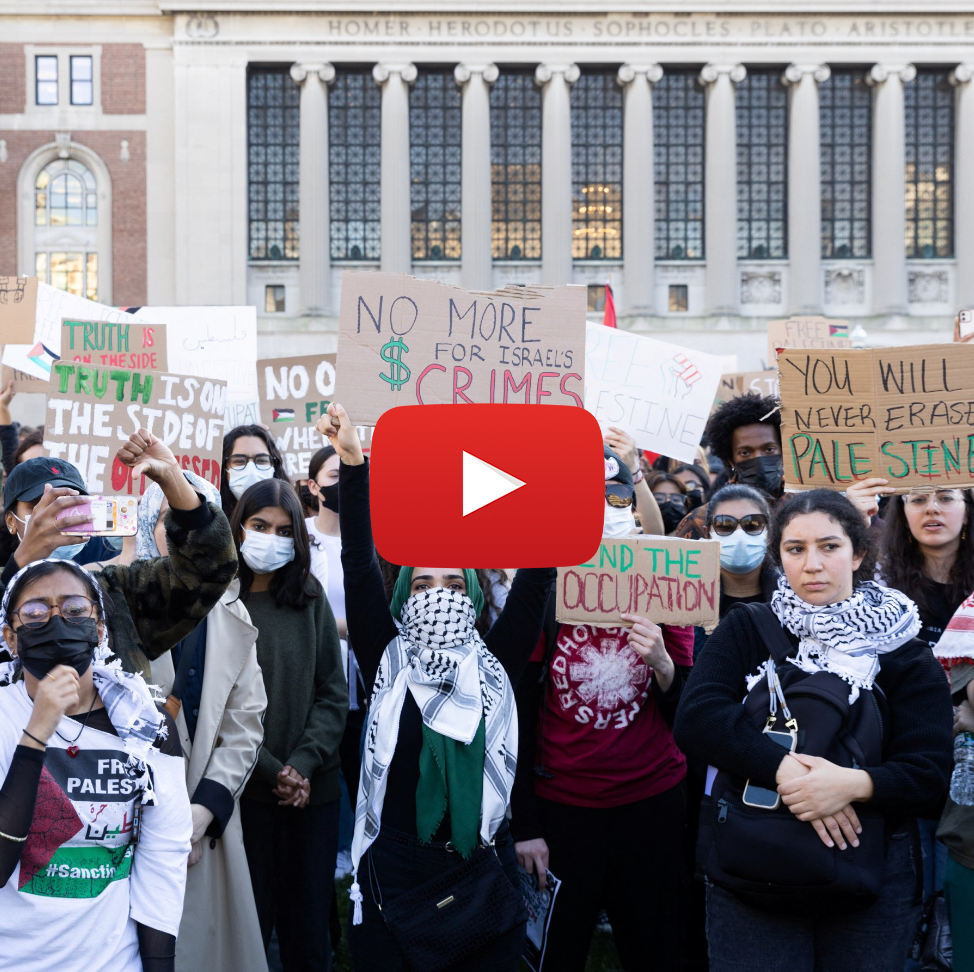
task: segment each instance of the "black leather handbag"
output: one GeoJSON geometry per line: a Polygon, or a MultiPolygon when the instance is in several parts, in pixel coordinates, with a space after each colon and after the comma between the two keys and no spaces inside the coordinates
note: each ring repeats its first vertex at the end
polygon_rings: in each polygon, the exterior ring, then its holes
{"type": "Polygon", "coordinates": [[[524,902],[503,870],[494,847],[478,846],[467,859],[448,871],[380,906],[381,913],[409,968],[415,972],[439,972],[485,947],[527,919],[524,902]]]}

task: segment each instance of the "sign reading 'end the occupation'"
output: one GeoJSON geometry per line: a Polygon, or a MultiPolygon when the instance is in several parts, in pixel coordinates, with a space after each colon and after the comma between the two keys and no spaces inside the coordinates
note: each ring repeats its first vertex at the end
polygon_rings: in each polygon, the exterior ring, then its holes
{"type": "Polygon", "coordinates": [[[962,487],[974,484],[974,347],[955,344],[863,350],[784,350],[779,355],[785,476],[787,489],[843,488],[868,477],[884,477],[903,492],[916,487],[962,487]]]}

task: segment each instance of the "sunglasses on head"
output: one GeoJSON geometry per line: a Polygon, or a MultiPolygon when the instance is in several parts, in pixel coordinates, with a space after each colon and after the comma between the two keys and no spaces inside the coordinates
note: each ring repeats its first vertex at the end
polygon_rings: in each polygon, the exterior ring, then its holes
{"type": "Polygon", "coordinates": [[[761,513],[747,514],[740,518],[725,514],[714,515],[712,522],[713,532],[719,536],[731,536],[736,530],[739,524],[747,535],[758,535],[766,529],[768,524],[768,515],[761,513]]]}
{"type": "Polygon", "coordinates": [[[632,488],[623,484],[618,484],[614,483],[605,485],[605,498],[608,505],[614,508],[626,508],[634,505],[634,492],[632,488]]]}

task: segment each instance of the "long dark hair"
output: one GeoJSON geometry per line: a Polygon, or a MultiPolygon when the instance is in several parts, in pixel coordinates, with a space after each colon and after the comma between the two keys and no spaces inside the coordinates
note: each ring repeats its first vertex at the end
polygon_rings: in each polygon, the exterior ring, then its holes
{"type": "MultiPolygon", "coordinates": [[[[326,461],[337,453],[333,446],[329,445],[318,450],[312,457],[309,464],[308,481],[317,481],[317,476],[326,461]]],[[[315,514],[320,510],[318,499],[310,493],[306,485],[300,492],[300,498],[303,504],[315,514]]]]}
{"type": "MultiPolygon", "coordinates": [[[[926,617],[930,607],[930,599],[934,582],[924,574],[925,557],[909,526],[902,497],[893,495],[885,513],[880,564],[884,583],[904,593],[916,603],[922,616],[926,617]]],[[[962,532],[956,558],[950,572],[946,594],[951,611],[955,610],[974,589],[974,500],[970,490],[961,490],[966,510],[966,527],[962,532]]]]}
{"type": "Polygon", "coordinates": [[[254,578],[254,573],[240,554],[241,536],[244,522],[264,508],[280,507],[291,517],[295,554],[293,560],[274,573],[270,588],[279,607],[288,606],[300,609],[321,592],[321,587],[311,575],[310,564],[310,543],[300,503],[292,487],[285,481],[273,479],[254,484],[244,492],[231,517],[231,527],[238,555],[238,572],[241,596],[250,592],[254,578]]]}
{"type": "Polygon", "coordinates": [[[229,488],[227,470],[228,459],[233,453],[233,447],[237,439],[244,437],[256,437],[263,441],[272,460],[274,471],[273,480],[289,482],[282,456],[269,432],[260,425],[241,425],[233,428],[224,436],[220,490],[221,501],[224,512],[228,518],[232,517],[238,501],[229,488]]]}
{"type": "MultiPolygon", "coordinates": [[[[100,606],[99,588],[93,577],[86,571],[72,561],[49,561],[45,560],[33,564],[27,568],[15,583],[9,593],[8,605],[11,611],[15,609],[22,594],[32,585],[43,578],[58,572],[73,574],[81,581],[89,598],[95,603],[97,620],[109,621],[113,606],[110,598],[106,591],[100,593],[105,605],[105,615],[103,616],[100,606]]],[[[6,623],[12,626],[11,619],[8,615],[6,623]]]]}
{"type": "Polygon", "coordinates": [[[789,494],[775,508],[770,527],[767,552],[776,567],[782,568],[780,545],[786,526],[797,516],[822,512],[843,529],[850,541],[855,555],[863,558],[859,568],[853,572],[853,588],[874,579],[876,565],[871,534],[860,513],[844,495],[828,489],[817,489],[789,494]]]}

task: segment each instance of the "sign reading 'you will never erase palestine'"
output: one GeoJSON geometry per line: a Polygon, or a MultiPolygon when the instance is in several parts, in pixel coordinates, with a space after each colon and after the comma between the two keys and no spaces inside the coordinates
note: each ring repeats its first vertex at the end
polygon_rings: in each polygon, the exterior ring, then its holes
{"type": "MultiPolygon", "coordinates": [[[[265,359],[257,361],[257,374],[261,421],[269,428],[285,461],[285,471],[290,479],[307,478],[310,461],[315,452],[330,443],[316,430],[316,424],[334,397],[336,377],[336,354],[322,354],[287,358],[265,359]]],[[[357,429],[364,453],[368,454],[371,441],[371,429],[360,425],[357,429]]]]}
{"type": "Polygon", "coordinates": [[[158,437],[173,451],[180,466],[219,486],[227,390],[226,382],[187,376],[59,361],[53,365],[47,403],[44,446],[50,456],[66,459],[78,467],[91,494],[130,494],[143,491],[146,482],[133,482],[132,471],[114,458],[117,451],[130,435],[143,427],[158,437]]]}
{"type": "Polygon", "coordinates": [[[784,350],[778,357],[781,386],[782,434],[786,487],[790,489],[841,488],[868,477],[884,477],[903,491],[916,487],[962,487],[974,484],[974,345],[942,344],[879,349],[822,351],[784,350]]]}
{"type": "Polygon", "coordinates": [[[719,540],[687,540],[665,537],[636,535],[625,539],[603,539],[595,556],[586,564],[558,569],[556,614],[558,622],[610,626],[623,624],[622,613],[635,614],[657,623],[710,626],[719,620],[719,540]]]}
{"type": "Polygon", "coordinates": [[[508,287],[496,292],[474,292],[401,274],[346,271],[342,277],[337,376],[335,397],[346,409],[353,422],[372,426],[385,411],[398,406],[424,404],[493,403],[583,405],[586,291],[582,286],[540,287],[508,287]]]}

